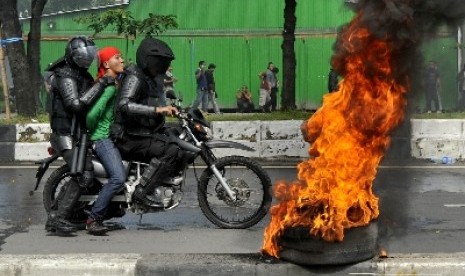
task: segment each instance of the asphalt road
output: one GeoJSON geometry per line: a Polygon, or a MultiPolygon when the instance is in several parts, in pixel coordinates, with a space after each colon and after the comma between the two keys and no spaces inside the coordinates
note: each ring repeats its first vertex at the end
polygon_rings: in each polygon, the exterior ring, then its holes
{"type": "MultiPolygon", "coordinates": [[[[0,166],[0,254],[53,254],[76,253],[255,253],[260,250],[263,239],[263,230],[269,220],[268,216],[253,228],[242,230],[229,230],[219,229],[207,220],[201,212],[196,201],[196,186],[188,186],[183,203],[174,210],[153,214],[144,215],[141,220],[138,215],[128,214],[115,222],[121,224],[125,229],[110,231],[108,236],[98,237],[91,236],[80,230],[75,236],[61,237],[47,234],[44,229],[46,215],[42,205],[42,185],[32,197],[28,192],[33,189],[35,181],[35,168],[22,166],[16,167],[0,166]]],[[[464,182],[465,166],[444,166],[424,164],[420,166],[382,166],[374,183],[374,191],[380,198],[380,207],[379,228],[380,246],[390,253],[446,253],[463,252],[465,247],[465,187],[464,182]]],[[[278,179],[291,180],[295,178],[295,167],[268,167],[267,170],[274,183],[278,179]]]]}

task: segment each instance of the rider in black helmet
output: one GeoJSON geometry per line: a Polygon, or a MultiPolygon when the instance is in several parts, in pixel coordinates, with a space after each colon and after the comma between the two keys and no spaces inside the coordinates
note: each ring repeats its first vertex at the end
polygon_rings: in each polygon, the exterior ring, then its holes
{"type": "Polygon", "coordinates": [[[124,159],[134,160],[150,163],[149,167],[143,172],[141,183],[134,192],[135,199],[151,206],[159,207],[163,204],[154,197],[153,193],[159,179],[168,176],[172,171],[180,154],[180,150],[177,145],[168,141],[165,136],[159,133],[164,124],[164,114],[172,115],[178,111],[174,106],[159,106],[156,101],[157,85],[163,85],[153,80],[158,76],[165,73],[174,58],[173,52],[166,43],[157,39],[147,38],[142,41],[137,50],[136,57],[137,66],[133,64],[127,68],[121,83],[121,90],[117,101],[115,113],[115,121],[111,131],[114,140],[124,159]]]}
{"type": "MultiPolygon", "coordinates": [[[[107,83],[114,82],[112,78],[103,78],[95,83],[92,77],[87,71],[96,56],[97,48],[93,41],[83,36],[79,36],[69,39],[65,49],[65,55],[50,66],[47,70],[55,74],[50,88],[51,98],[51,105],[50,120],[52,133],[50,139],[52,147],[59,152],[70,168],[77,165],[75,160],[73,166],[73,157],[75,153],[76,143],[86,131],[85,124],[86,109],[99,97],[107,83]]],[[[54,231],[71,232],[77,230],[68,220],[71,215],[71,210],[81,194],[81,187],[89,186],[92,182],[92,166],[91,159],[81,158],[81,171],[74,172],[74,177],[65,185],[67,185],[57,197],[56,203],[49,215],[45,227],[47,231],[54,231]]]]}

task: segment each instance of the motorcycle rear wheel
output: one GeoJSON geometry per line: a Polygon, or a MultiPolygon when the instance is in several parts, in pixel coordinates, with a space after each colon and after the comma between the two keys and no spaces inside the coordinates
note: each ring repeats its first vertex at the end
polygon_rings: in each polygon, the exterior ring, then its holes
{"type": "Polygon", "coordinates": [[[215,164],[231,188],[236,194],[236,201],[231,200],[222,186],[208,167],[202,174],[199,182],[198,193],[199,205],[204,215],[214,224],[221,228],[234,229],[243,229],[248,228],[258,223],[267,213],[270,207],[272,199],[271,190],[271,181],[268,175],[258,163],[251,159],[241,156],[227,156],[216,160],[215,164]]]}

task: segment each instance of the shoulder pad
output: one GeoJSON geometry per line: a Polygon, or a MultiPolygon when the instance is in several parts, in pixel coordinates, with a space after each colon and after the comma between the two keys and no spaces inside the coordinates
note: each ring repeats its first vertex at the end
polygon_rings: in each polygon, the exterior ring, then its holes
{"type": "Polygon", "coordinates": [[[129,66],[125,68],[124,74],[127,75],[134,75],[140,78],[143,78],[144,76],[144,74],[141,69],[134,64],[130,64],[129,66]]]}
{"type": "Polygon", "coordinates": [[[63,56],[52,63],[51,62],[45,71],[53,71],[57,69],[66,65],[66,62],[63,56]]]}
{"type": "Polygon", "coordinates": [[[55,71],[56,75],[59,77],[63,77],[78,78],[79,75],[78,72],[77,72],[71,68],[67,67],[63,67],[61,68],[57,68],[55,71]]]}

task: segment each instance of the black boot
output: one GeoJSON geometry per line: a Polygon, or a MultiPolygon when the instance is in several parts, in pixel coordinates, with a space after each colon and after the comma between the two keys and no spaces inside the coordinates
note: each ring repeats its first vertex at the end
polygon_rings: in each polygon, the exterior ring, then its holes
{"type": "Polygon", "coordinates": [[[165,176],[167,171],[167,166],[161,163],[157,158],[153,158],[150,163],[148,168],[146,169],[141,177],[141,182],[136,188],[134,192],[134,198],[139,201],[146,205],[153,207],[163,207],[163,203],[152,195],[157,183],[161,177],[165,176]]]}
{"type": "Polygon", "coordinates": [[[149,189],[145,189],[148,187],[140,187],[140,186],[135,189],[134,194],[134,198],[145,205],[153,207],[163,207],[163,203],[157,198],[152,194],[147,194],[150,192],[149,189]]]}
{"type": "Polygon", "coordinates": [[[66,189],[63,196],[58,200],[57,207],[57,211],[51,211],[49,215],[45,226],[45,230],[51,232],[62,232],[66,233],[78,231],[77,230],[76,226],[67,220],[71,213],[75,205],[81,194],[81,188],[77,182],[73,179],[71,179],[69,184],[66,189]]]}
{"type": "Polygon", "coordinates": [[[54,232],[69,233],[76,232],[77,228],[70,222],[62,217],[60,217],[57,213],[52,211],[49,215],[47,221],[45,225],[45,230],[49,232],[54,232]]]}

